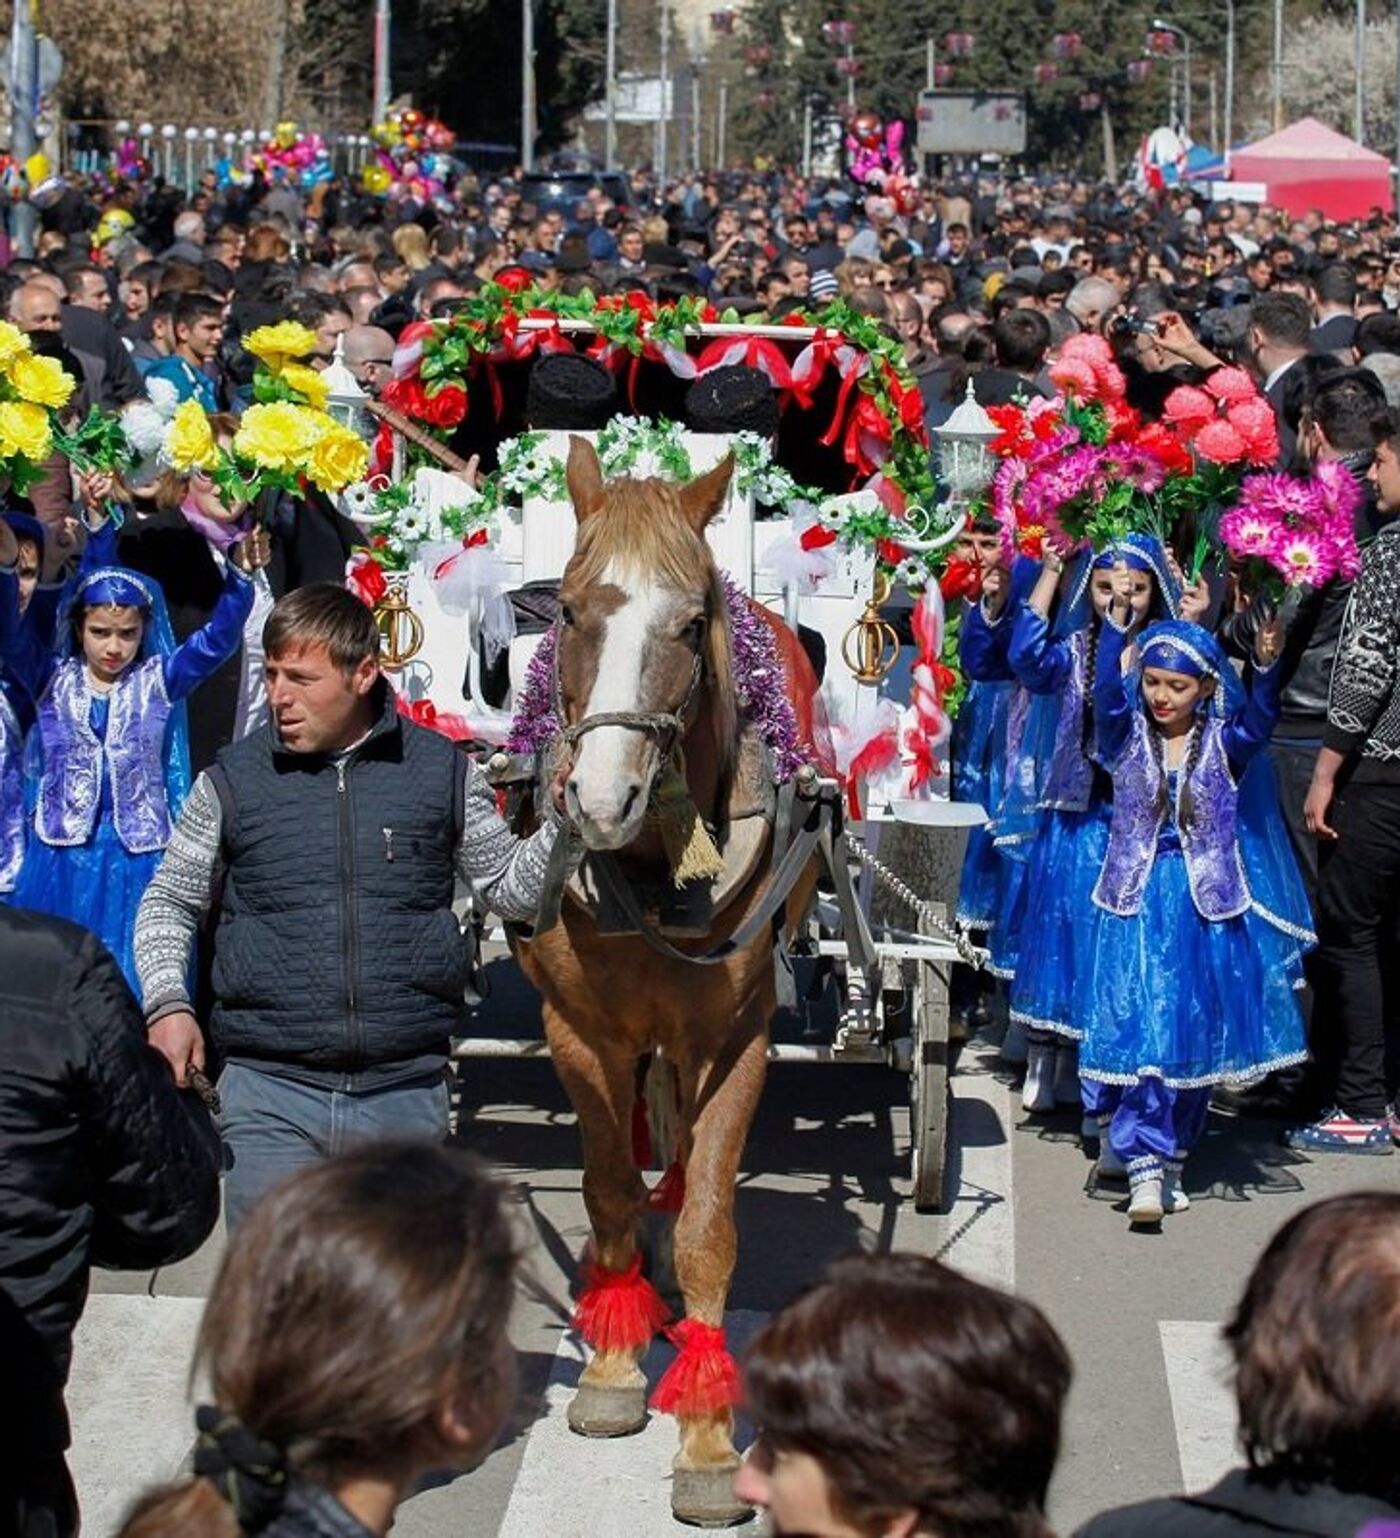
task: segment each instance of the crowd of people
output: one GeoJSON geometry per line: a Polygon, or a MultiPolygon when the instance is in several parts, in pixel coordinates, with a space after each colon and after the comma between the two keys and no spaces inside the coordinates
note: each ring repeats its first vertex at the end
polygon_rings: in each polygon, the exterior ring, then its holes
{"type": "MultiPolygon", "coordinates": [[[[291,320],[314,332],[313,368],[341,359],[370,396],[393,378],[397,338],[412,321],[448,317],[483,288],[707,299],[732,318],[784,319],[840,300],[897,344],[935,431],[968,392],[987,407],[1053,393],[1048,370],[1072,336],[1104,337],[1144,420],[1160,415],[1171,390],[1236,364],[1251,371],[1276,417],[1281,465],[1336,464],[1357,483],[1361,570],[1281,609],[1243,601],[1224,573],[1187,582],[1170,543],[1138,534],[1078,563],[1011,561],[993,521],[970,524],[962,662],[973,685],[954,741],[955,775],[994,818],[967,856],[961,906],[1006,994],[1028,1112],[1079,1105],[1104,1179],[1127,1178],[1131,1220],[1149,1224],[1188,1205],[1180,1172],[1212,1105],[1289,1110],[1302,1151],[1389,1153],[1400,1129],[1400,228],[1387,210],[1350,225],[1196,196],[976,175],[927,184],[912,207],[799,175],[630,176],[625,206],[596,181],[574,201],[536,201],[529,179],[466,175],[440,205],[371,198],[341,184],[221,183],[210,172],[195,192],[75,179],[45,210],[36,253],[0,270],[7,322],[80,383],[68,411],[197,400],[227,442],[250,398],[252,329],[291,320]]],[[[504,1331],[516,1257],[488,1174],[432,1146],[447,1134],[446,1068],[472,966],[451,902],[460,879],[506,920],[533,916],[562,818],[516,840],[472,759],[396,711],[370,613],[342,584],[362,531],[314,486],[240,503],[201,471],[151,464],[122,480],[54,454],[0,515],[0,1000],[0,1312],[7,1359],[31,1364],[7,1440],[2,1519],[35,1536],[76,1530],[61,1394],[89,1263],[147,1266],[190,1252],[216,1221],[221,1163],[230,1246],[200,1342],[216,1406],[201,1411],[195,1481],[144,1501],[126,1533],[381,1533],[421,1473],[478,1456],[498,1431],[513,1381],[504,1331]],[[395,1338],[405,1295],[437,1329],[395,1338]]],[[[1070,1363],[1038,1312],[912,1256],[851,1262],[770,1324],[750,1355],[748,1393],[764,1437],[739,1479],[781,1533],[1041,1533],[1070,1363]],[[872,1354],[897,1368],[898,1389],[851,1417],[872,1354]],[[901,1441],[946,1423],[938,1457],[901,1441]]],[[[1251,1471],[1191,1505],[1099,1522],[1095,1538],[1125,1522],[1264,1525],[1296,1485],[1332,1490],[1349,1515],[1396,1517],[1397,1490],[1381,1447],[1399,1409],[1378,1323],[1397,1308],[1394,1202],[1377,1196],[1315,1209],[1284,1231],[1264,1259],[1231,1329],[1251,1471]],[[1356,1382],[1338,1386],[1326,1368],[1328,1328],[1354,1343],[1356,1382]],[[1358,1304],[1328,1264],[1351,1246],[1374,1294],[1358,1304]],[[1292,1306],[1329,1321],[1300,1334],[1292,1306]]]]}

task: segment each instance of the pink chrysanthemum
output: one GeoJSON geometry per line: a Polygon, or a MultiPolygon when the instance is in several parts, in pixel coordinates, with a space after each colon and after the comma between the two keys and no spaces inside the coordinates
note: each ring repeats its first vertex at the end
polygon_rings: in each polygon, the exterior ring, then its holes
{"type": "Polygon", "coordinates": [[[1248,504],[1242,504],[1231,508],[1221,516],[1218,527],[1219,537],[1226,548],[1237,557],[1244,558],[1270,556],[1276,542],[1280,527],[1274,518],[1248,504]]]}
{"type": "Polygon", "coordinates": [[[1313,480],[1318,489],[1324,513],[1329,523],[1351,527],[1356,510],[1362,498],[1361,488],[1352,472],[1339,462],[1332,461],[1318,464],[1313,471],[1313,480]]]}
{"type": "Polygon", "coordinates": [[[1097,375],[1087,360],[1061,356],[1049,369],[1050,378],[1059,390],[1072,399],[1081,402],[1093,400],[1097,392],[1097,375]]]}
{"type": "Polygon", "coordinates": [[[1317,535],[1299,531],[1283,534],[1277,539],[1270,554],[1271,561],[1280,572],[1287,586],[1311,585],[1320,586],[1331,576],[1334,564],[1323,540],[1317,535]]]}

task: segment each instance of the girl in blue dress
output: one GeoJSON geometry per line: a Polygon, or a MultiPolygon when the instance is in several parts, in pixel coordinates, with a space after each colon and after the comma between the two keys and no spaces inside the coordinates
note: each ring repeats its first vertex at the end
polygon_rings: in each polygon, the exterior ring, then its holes
{"type": "Polygon", "coordinates": [[[159,585],[140,573],[112,565],[81,572],[64,598],[55,650],[35,665],[24,653],[8,654],[15,666],[35,672],[23,681],[36,702],[36,721],[25,746],[30,832],[13,898],[16,905],[69,918],[100,935],[135,990],[138,986],[132,944],[136,912],[190,785],[188,754],[181,702],[236,650],[254,597],[249,573],[266,562],[267,536],[257,532],[242,543],[229,563],[223,591],[210,622],[176,647],[159,585]]]}
{"type": "Polygon", "coordinates": [[[1085,916],[1107,843],[1112,788],[1099,762],[1093,709],[1094,685],[1102,670],[1098,655],[1103,616],[1119,579],[1131,602],[1130,632],[1139,629],[1153,614],[1176,614],[1180,593],[1159,540],[1135,532],[1100,553],[1088,552],[1078,558],[1051,620],[1064,569],[1057,556],[1046,554],[1039,580],[1014,619],[1008,654],[1013,673],[1033,697],[1011,774],[999,837],[1009,845],[1030,842],[1021,928],[1035,943],[1020,947],[1010,993],[1011,1019],[1025,1029],[1029,1042],[1022,1105],[1028,1112],[1040,1114],[1081,1101],[1075,1050],[1084,1028],[1085,916]]]}
{"type": "Polygon", "coordinates": [[[1113,779],[1112,813],[1104,856],[1092,892],[1091,944],[1080,979],[1088,1012],[1079,1056],[1083,1079],[1102,1086],[1105,1142],[1101,1173],[1127,1172],[1132,1224],[1152,1223],[1189,1205],[1180,1186],[1181,1163],[1204,1129],[1211,1085],[1246,1081],[1306,1060],[1303,1023],[1297,999],[1303,950],[1313,944],[1307,898],[1290,849],[1266,745],[1279,713],[1281,626],[1277,619],[1259,628],[1252,686],[1247,696],[1213,637],[1198,625],[1180,621],[1152,625],[1141,633],[1135,663],[1125,677],[1119,668],[1131,619],[1124,582],[1102,628],[1094,693],[1098,747],[1113,779]]]}

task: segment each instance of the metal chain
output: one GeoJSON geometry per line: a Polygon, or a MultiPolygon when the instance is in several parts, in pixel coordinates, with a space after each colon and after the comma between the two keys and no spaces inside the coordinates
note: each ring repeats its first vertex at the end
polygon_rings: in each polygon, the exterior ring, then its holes
{"type": "Polygon", "coordinates": [[[892,870],[867,849],[850,831],[844,831],[843,836],[847,846],[863,866],[870,870],[880,884],[934,931],[953,944],[961,960],[978,970],[985,965],[988,953],[972,944],[964,930],[946,921],[939,913],[935,904],[921,897],[892,870]]]}

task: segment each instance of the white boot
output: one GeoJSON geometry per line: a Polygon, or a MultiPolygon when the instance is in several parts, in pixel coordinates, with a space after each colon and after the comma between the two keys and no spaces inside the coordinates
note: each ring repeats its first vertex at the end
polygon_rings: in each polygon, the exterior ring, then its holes
{"type": "Polygon", "coordinates": [[[1163,1195],[1163,1179],[1159,1171],[1130,1176],[1130,1197],[1128,1211],[1130,1224],[1134,1226],[1155,1224],[1160,1222],[1164,1214],[1163,1195]]]}
{"type": "Polygon", "coordinates": [[[1056,1104],[1063,1106],[1082,1104],[1078,1071],[1079,1048],[1075,1042],[1060,1043],[1055,1050],[1055,1065],[1053,1079],[1053,1091],[1056,1104]]]}
{"type": "Polygon", "coordinates": [[[1162,1203],[1164,1212],[1168,1214],[1178,1213],[1190,1210],[1190,1200],[1182,1184],[1183,1159],[1167,1161],[1164,1165],[1162,1187],[1162,1203]]]}
{"type": "Polygon", "coordinates": [[[1054,1111],[1055,1106],[1054,1078],[1056,1053],[1053,1045],[1031,1042],[1028,1047],[1027,1065],[1022,1094],[1022,1107],[1027,1113],[1044,1114],[1054,1111]]]}
{"type": "Polygon", "coordinates": [[[1028,1060],[1028,1044],[1025,1027],[1013,1017],[1008,1022],[998,1053],[1001,1060],[1016,1067],[1028,1060]]]}

